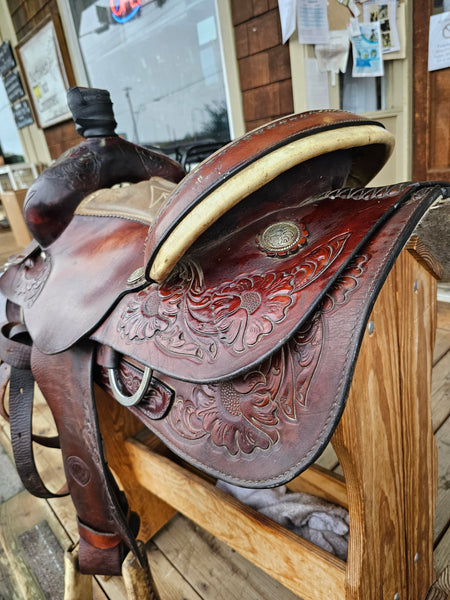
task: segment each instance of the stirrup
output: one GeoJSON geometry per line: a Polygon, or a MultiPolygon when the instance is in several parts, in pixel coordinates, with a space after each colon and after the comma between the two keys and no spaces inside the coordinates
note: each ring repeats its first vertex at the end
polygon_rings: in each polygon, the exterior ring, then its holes
{"type": "Polygon", "coordinates": [[[128,407],[137,405],[141,402],[147,390],[151,380],[153,371],[150,367],[145,367],[142,379],[138,389],[133,395],[129,396],[123,394],[119,388],[117,376],[116,372],[117,370],[113,368],[107,368],[109,381],[114,398],[122,405],[128,407]]]}

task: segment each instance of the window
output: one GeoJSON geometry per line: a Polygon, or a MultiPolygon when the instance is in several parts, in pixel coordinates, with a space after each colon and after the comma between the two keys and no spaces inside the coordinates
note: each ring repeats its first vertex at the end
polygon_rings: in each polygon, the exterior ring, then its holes
{"type": "Polygon", "coordinates": [[[6,163],[24,162],[24,153],[15,122],[10,106],[2,79],[0,77],[0,124],[0,155],[4,158],[6,163]]]}
{"type": "Polygon", "coordinates": [[[346,72],[340,75],[340,109],[359,114],[381,110],[386,110],[387,106],[387,87],[386,83],[387,79],[386,75],[390,68],[390,64],[386,60],[384,64],[385,74],[383,77],[352,77],[352,54],[351,50],[346,72]]]}
{"type": "Polygon", "coordinates": [[[230,134],[221,48],[214,0],[69,0],[73,21],[90,87],[109,89],[118,126],[116,131],[135,143],[159,146],[164,148],[195,140],[229,140],[230,134]]]}

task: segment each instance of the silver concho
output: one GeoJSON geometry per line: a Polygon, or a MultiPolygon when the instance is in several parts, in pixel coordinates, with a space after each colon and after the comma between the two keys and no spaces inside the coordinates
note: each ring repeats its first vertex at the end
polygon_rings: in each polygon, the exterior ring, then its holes
{"type": "Polygon", "coordinates": [[[306,243],[309,233],[303,223],[298,224],[291,221],[282,221],[271,225],[266,228],[259,237],[257,241],[259,248],[270,256],[276,256],[283,257],[295,253],[306,243]]]}

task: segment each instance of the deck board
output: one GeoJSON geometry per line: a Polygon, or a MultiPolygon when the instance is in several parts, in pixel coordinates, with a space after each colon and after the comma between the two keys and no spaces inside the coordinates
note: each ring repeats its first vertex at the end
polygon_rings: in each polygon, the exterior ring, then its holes
{"type": "MultiPolygon", "coordinates": [[[[267,600],[275,597],[279,600],[293,600],[295,595],[208,533],[178,513],[147,545],[147,551],[157,586],[164,600],[213,600],[242,598],[244,587],[246,600],[267,600]]],[[[437,513],[434,531],[435,546],[434,561],[438,575],[448,565],[450,558],[450,369],[450,303],[439,302],[436,342],[433,361],[432,404],[433,423],[438,451],[438,482],[437,513]]],[[[46,501],[33,498],[24,491],[20,492],[0,505],[0,529],[13,540],[20,528],[16,523],[5,532],[5,521],[12,521],[14,515],[26,514],[25,524],[38,524],[45,517],[61,544],[68,544],[77,537],[73,506],[69,498],[46,501]]],[[[56,450],[43,449],[37,450],[37,462],[45,480],[55,487],[60,485],[63,478],[61,461],[56,450]]],[[[18,567],[12,564],[12,557],[0,552],[0,598],[28,598],[27,594],[21,595],[13,585],[18,567]],[[11,588],[16,589],[11,597],[11,588]]],[[[98,577],[94,589],[94,600],[120,600],[126,597],[121,578],[98,577]]],[[[51,416],[41,400],[35,410],[35,431],[45,435],[55,431],[51,416]]],[[[18,249],[10,232],[0,232],[0,263],[18,249]]],[[[8,436],[8,426],[0,418],[0,442],[7,454],[11,454],[8,436]]],[[[336,457],[330,446],[318,462],[327,468],[336,467],[336,457]]],[[[21,572],[19,576],[23,585],[25,575],[21,572]]]]}

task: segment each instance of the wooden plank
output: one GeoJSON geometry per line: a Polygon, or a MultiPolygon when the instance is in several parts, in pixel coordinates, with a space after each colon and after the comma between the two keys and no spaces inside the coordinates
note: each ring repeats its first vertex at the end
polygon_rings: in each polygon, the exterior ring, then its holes
{"type": "MultiPolygon", "coordinates": [[[[196,592],[185,578],[165,555],[157,547],[153,542],[148,542],[145,547],[147,556],[150,566],[151,573],[155,580],[155,588],[163,600],[202,600],[203,597],[196,592]]],[[[117,576],[111,577],[106,577],[100,576],[96,578],[98,582],[98,589],[103,595],[102,600],[125,600],[127,595],[124,583],[122,577],[117,576]]],[[[94,600],[97,600],[95,593],[94,594],[94,600]]]]}
{"type": "Polygon", "coordinates": [[[393,273],[396,277],[397,319],[399,333],[401,405],[398,417],[401,421],[402,429],[403,463],[398,465],[399,469],[403,468],[404,502],[404,528],[406,540],[405,559],[407,570],[408,597],[420,599],[424,598],[434,579],[433,552],[433,526],[436,502],[437,458],[431,414],[431,390],[432,362],[436,325],[436,280],[426,262],[417,262],[417,256],[405,250],[397,260],[393,273]]]}
{"type": "Polygon", "coordinates": [[[450,527],[448,527],[436,547],[434,553],[434,562],[437,576],[449,565],[450,549],[450,527]]]}
{"type": "Polygon", "coordinates": [[[136,476],[141,484],[254,563],[274,578],[306,600],[313,600],[321,594],[330,600],[342,598],[344,593],[344,579],[345,567],[343,562],[299,537],[221,491],[199,477],[178,466],[168,459],[152,452],[131,438],[125,443],[136,470],[136,476]]]}
{"type": "Polygon", "coordinates": [[[294,492],[305,492],[325,499],[348,509],[348,498],[344,478],[340,475],[315,465],[314,465],[287,484],[288,489],[294,492]]]}
{"type": "Polygon", "coordinates": [[[422,265],[434,278],[441,279],[443,275],[444,271],[443,267],[435,257],[425,243],[416,235],[412,235],[408,241],[405,247],[418,263],[422,265]]]}
{"type": "Polygon", "coordinates": [[[436,341],[434,350],[433,361],[433,365],[437,364],[442,357],[450,350],[450,331],[445,330],[438,327],[436,333],[436,341]]]}
{"type": "Polygon", "coordinates": [[[155,581],[155,587],[163,600],[197,600],[201,600],[206,597],[197,593],[186,579],[184,573],[178,569],[166,555],[152,542],[146,545],[146,549],[151,571],[155,581]]]}
{"type": "Polygon", "coordinates": [[[177,515],[154,539],[156,545],[178,571],[182,572],[192,586],[204,600],[268,600],[298,600],[298,597],[241,556],[202,528],[181,515],[177,515]]]}
{"type": "Polygon", "coordinates": [[[432,410],[433,424],[435,431],[439,428],[448,415],[450,410],[449,404],[450,392],[450,351],[433,367],[432,380],[432,410]]]}
{"type": "Polygon", "coordinates": [[[434,527],[434,534],[435,538],[439,538],[450,522],[450,464],[449,460],[450,436],[450,416],[441,427],[436,435],[436,441],[438,456],[438,488],[437,493],[436,516],[434,527]]]}
{"type": "Polygon", "coordinates": [[[450,331],[450,303],[440,301],[437,302],[438,320],[438,327],[447,331],[450,331]]]}
{"type": "Polygon", "coordinates": [[[387,279],[372,312],[371,319],[375,327],[371,336],[366,332],[363,339],[347,404],[332,441],[345,477],[349,502],[350,534],[346,576],[347,584],[346,600],[376,600],[382,598],[406,597],[406,580],[403,494],[404,480],[402,469],[403,455],[401,426],[399,409],[400,405],[398,332],[396,323],[395,276],[391,273],[387,279]]]}
{"type": "Polygon", "coordinates": [[[23,597],[17,589],[17,585],[11,571],[10,563],[0,546],[0,598],[3,600],[22,600],[23,597]]]}

